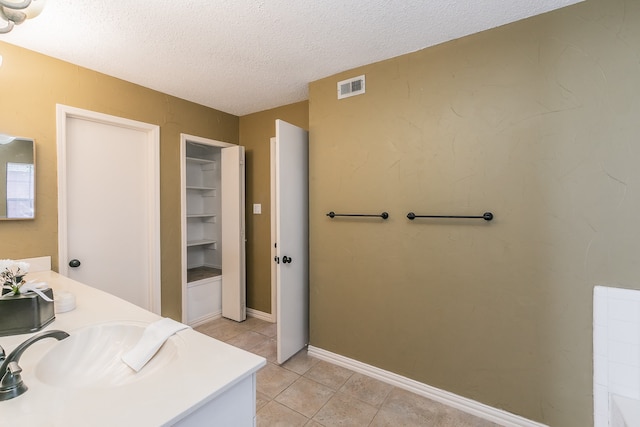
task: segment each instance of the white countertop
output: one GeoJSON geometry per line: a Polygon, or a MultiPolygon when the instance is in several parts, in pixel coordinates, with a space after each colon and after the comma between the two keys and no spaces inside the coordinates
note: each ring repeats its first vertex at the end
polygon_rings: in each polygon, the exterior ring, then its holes
{"type": "MultiPolygon", "coordinates": [[[[223,393],[241,380],[255,373],[266,363],[265,359],[209,337],[189,328],[181,331],[169,338],[177,344],[178,355],[157,374],[144,376],[144,379],[115,387],[90,387],[80,388],[52,386],[39,380],[35,373],[38,361],[59,342],[52,338],[43,339],[25,350],[20,360],[23,381],[30,388],[26,393],[8,401],[0,401],[0,427],[39,426],[153,426],[170,425],[223,393]]],[[[72,335],[79,329],[107,322],[131,322],[145,325],[161,318],[157,315],[104,292],[79,283],[51,271],[28,274],[27,279],[47,282],[56,291],[68,291],[75,295],[77,308],[69,312],[56,314],[56,320],[39,332],[49,330],[62,330],[72,335]]],[[[0,344],[8,354],[18,345],[34,334],[0,337],[0,344]]]]}

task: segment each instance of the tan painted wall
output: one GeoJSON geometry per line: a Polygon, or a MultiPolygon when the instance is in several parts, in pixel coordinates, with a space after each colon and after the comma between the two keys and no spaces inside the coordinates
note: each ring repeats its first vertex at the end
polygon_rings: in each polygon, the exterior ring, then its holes
{"type": "Polygon", "coordinates": [[[640,166],[640,8],[636,0],[590,0],[586,3],[310,83],[310,214],[311,344],[552,426],[592,426],[592,289],[597,283],[640,289],[640,166]],[[366,73],[366,95],[336,101],[336,81],[366,73]],[[407,213],[478,215],[492,210],[496,220],[407,220],[407,213]],[[331,210],[349,212],[390,212],[388,221],[329,219],[324,215],[331,210]]]}
{"type": "Polygon", "coordinates": [[[266,313],[272,313],[271,304],[271,290],[270,277],[272,264],[270,250],[270,207],[270,138],[275,136],[275,119],[281,119],[308,130],[309,116],[308,102],[304,101],[240,117],[240,144],[246,146],[246,201],[247,259],[247,306],[256,310],[266,313]],[[252,205],[259,202],[262,206],[262,214],[257,215],[252,214],[252,205]]]}
{"type": "Polygon", "coordinates": [[[15,258],[51,255],[54,268],[58,265],[57,240],[57,214],[56,129],[55,107],[57,103],[159,125],[161,129],[161,246],[162,268],[162,315],[179,319],[181,314],[180,235],[180,189],[179,136],[181,132],[238,144],[238,117],[183,100],[17,47],[0,42],[0,55],[4,56],[0,74],[2,90],[0,98],[0,132],[34,138],[36,142],[36,219],[32,221],[0,221],[0,258],[15,258]]]}

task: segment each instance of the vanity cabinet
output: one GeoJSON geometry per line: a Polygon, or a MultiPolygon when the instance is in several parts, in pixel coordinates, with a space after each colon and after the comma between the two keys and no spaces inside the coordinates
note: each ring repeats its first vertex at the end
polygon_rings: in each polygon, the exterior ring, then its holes
{"type": "MultiPolygon", "coordinates": [[[[32,268],[25,279],[48,284],[55,295],[66,292],[76,296],[77,309],[56,314],[55,320],[43,331],[60,330],[70,333],[65,345],[71,360],[77,359],[88,367],[87,372],[77,371],[71,373],[62,366],[51,362],[50,355],[64,342],[53,339],[43,339],[26,349],[20,358],[21,376],[28,389],[22,396],[0,402],[0,426],[24,427],[45,426],[81,427],[88,426],[134,426],[138,427],[177,426],[183,427],[216,426],[255,426],[256,404],[256,374],[266,363],[265,359],[200,333],[191,328],[184,329],[171,336],[154,357],[162,357],[163,349],[171,355],[155,366],[153,359],[140,372],[136,372],[106,355],[106,359],[87,359],[83,340],[89,336],[98,346],[122,346],[122,336],[102,332],[104,326],[145,327],[161,319],[158,315],[97,289],[51,271],[38,271],[40,265],[50,264],[50,259],[33,261],[32,268]],[[101,376],[104,370],[110,370],[113,376],[101,376]],[[91,330],[90,334],[82,333],[91,330]]],[[[8,354],[33,334],[22,334],[0,337],[0,344],[8,354]]],[[[136,332],[129,332],[126,341],[136,332]]]]}

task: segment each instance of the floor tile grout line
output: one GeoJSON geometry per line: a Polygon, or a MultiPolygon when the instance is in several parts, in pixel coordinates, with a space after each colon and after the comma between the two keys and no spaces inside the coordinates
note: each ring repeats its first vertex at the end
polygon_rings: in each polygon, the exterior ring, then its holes
{"type": "Polygon", "coordinates": [[[302,416],[305,417],[306,421],[305,425],[312,419],[303,414],[293,408],[290,407],[284,403],[280,402],[276,400],[278,396],[279,396],[290,387],[298,380],[303,376],[299,375],[297,376],[299,377],[288,386],[274,397],[270,401],[274,401],[279,404],[284,406],[302,416]]]}
{"type": "MultiPolygon", "coordinates": [[[[280,405],[292,411],[302,417],[305,421],[304,426],[312,422],[318,425],[324,425],[314,419],[327,405],[335,396],[339,394],[347,396],[365,404],[375,409],[373,417],[367,425],[372,426],[377,417],[380,415],[384,418],[389,411],[385,408],[390,401],[391,403],[392,396],[396,390],[403,390],[393,385],[382,400],[379,406],[366,402],[354,395],[343,391],[344,387],[356,372],[346,368],[351,373],[347,379],[335,390],[307,376],[318,362],[313,363],[301,374],[284,366],[285,364],[280,365],[267,359],[268,364],[285,369],[286,371],[295,375],[295,380],[292,382],[272,398],[264,393],[262,397],[266,399],[260,409],[256,409],[256,415],[263,410],[268,404],[273,403],[280,405]],[[282,403],[274,400],[279,396],[301,378],[308,380],[329,388],[332,394],[325,403],[309,417],[282,403]]],[[[263,343],[252,346],[248,351],[250,352],[260,345],[267,344],[265,348],[269,351],[270,342],[277,338],[261,333],[253,328],[261,328],[265,330],[264,324],[270,322],[252,322],[252,326],[241,327],[237,327],[238,323],[223,318],[220,325],[207,332],[203,332],[205,328],[200,329],[193,328],[200,332],[210,336],[233,346],[228,342],[242,333],[247,332],[253,332],[264,337],[263,343]],[[215,337],[216,332],[222,335],[230,332],[238,332],[224,340],[215,337]]],[[[293,365],[291,366],[305,367],[308,362],[306,359],[302,359],[300,364],[293,365]]],[[[486,425],[498,426],[499,425],[491,423],[486,425]]],[[[268,417],[267,412],[262,412],[268,417]]],[[[310,356],[307,356],[312,359],[316,359],[310,356]]],[[[447,407],[448,409],[456,409],[447,407]]],[[[466,423],[463,425],[471,425],[466,423]]],[[[454,424],[446,424],[448,426],[454,424]]],[[[328,362],[330,365],[334,365],[328,362]]]]}

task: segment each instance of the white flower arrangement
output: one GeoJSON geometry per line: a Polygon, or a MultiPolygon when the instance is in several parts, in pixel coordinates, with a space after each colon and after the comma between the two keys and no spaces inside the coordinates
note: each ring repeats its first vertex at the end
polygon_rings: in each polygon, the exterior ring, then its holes
{"type": "Polygon", "coordinates": [[[25,283],[24,276],[28,273],[30,265],[25,262],[21,262],[5,259],[0,261],[0,282],[3,290],[8,290],[10,295],[20,295],[20,289],[25,283]]]}

